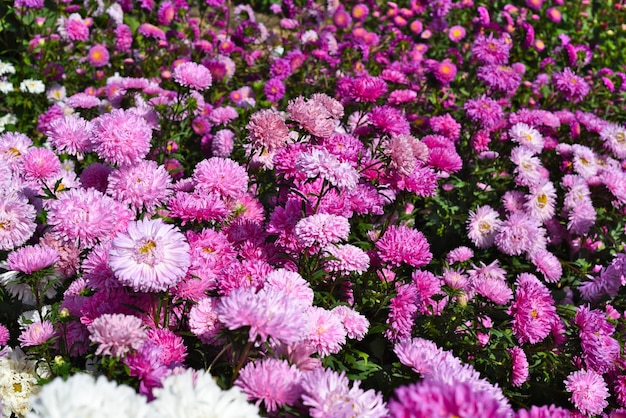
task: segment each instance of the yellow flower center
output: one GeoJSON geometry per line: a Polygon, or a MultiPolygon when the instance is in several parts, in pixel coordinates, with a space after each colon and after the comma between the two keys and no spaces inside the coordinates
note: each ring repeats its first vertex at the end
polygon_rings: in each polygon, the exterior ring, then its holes
{"type": "Polygon", "coordinates": [[[140,254],[145,255],[149,254],[151,252],[156,248],[156,244],[154,241],[150,240],[148,240],[144,245],[140,247],[139,252],[140,254]]]}

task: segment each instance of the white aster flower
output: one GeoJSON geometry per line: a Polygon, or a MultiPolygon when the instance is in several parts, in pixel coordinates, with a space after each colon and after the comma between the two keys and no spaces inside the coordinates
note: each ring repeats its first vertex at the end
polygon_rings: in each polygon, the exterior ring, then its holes
{"type": "Polygon", "coordinates": [[[6,124],[7,125],[15,124],[17,121],[17,119],[15,115],[10,113],[0,117],[0,133],[5,131],[6,124]]]}
{"type": "Polygon", "coordinates": [[[14,87],[12,83],[7,81],[0,81],[0,92],[4,94],[7,94],[13,91],[14,87]]]}
{"type": "Polygon", "coordinates": [[[171,375],[163,380],[163,387],[154,389],[155,400],[150,403],[152,410],[151,417],[158,418],[218,418],[223,417],[236,418],[259,417],[258,407],[247,402],[247,396],[236,387],[226,390],[222,390],[209,373],[188,369],[184,373],[171,375]]]}
{"type": "Polygon", "coordinates": [[[535,153],[540,153],[544,145],[544,141],[543,137],[539,131],[525,123],[517,123],[510,128],[509,133],[512,140],[527,148],[535,153]]]}
{"type": "Polygon", "coordinates": [[[33,394],[38,392],[40,388],[37,384],[36,365],[36,361],[28,360],[21,349],[18,347],[14,349],[9,348],[8,353],[4,356],[0,356],[0,398],[3,404],[2,413],[3,418],[9,418],[13,412],[19,417],[23,417],[29,410],[29,397],[33,394]]]}
{"type": "Polygon", "coordinates": [[[16,72],[15,68],[12,64],[5,62],[0,61],[0,75],[9,74],[13,74],[16,72]]]}
{"type": "Polygon", "coordinates": [[[45,87],[44,83],[40,80],[30,79],[24,79],[20,84],[19,88],[21,92],[25,92],[35,94],[40,94],[45,91],[45,87]]]}
{"type": "Polygon", "coordinates": [[[64,381],[60,376],[44,386],[39,393],[31,399],[32,410],[27,414],[25,418],[82,418],[87,417],[110,418],[122,418],[126,417],[141,418],[150,416],[150,410],[147,404],[146,398],[136,393],[134,389],[128,386],[109,381],[103,375],[96,378],[87,374],[75,374],[64,381]]]}

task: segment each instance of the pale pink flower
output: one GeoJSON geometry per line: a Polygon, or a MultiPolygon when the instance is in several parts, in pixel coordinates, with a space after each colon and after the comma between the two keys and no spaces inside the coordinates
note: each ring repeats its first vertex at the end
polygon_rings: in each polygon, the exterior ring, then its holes
{"type": "Polygon", "coordinates": [[[211,86],[212,82],[212,78],[211,73],[207,67],[193,62],[184,62],[176,67],[173,72],[173,77],[175,81],[181,85],[189,87],[200,91],[205,90],[211,86]]]}
{"type": "Polygon", "coordinates": [[[138,350],[143,344],[147,337],[142,321],[138,318],[134,316],[121,314],[103,314],[95,319],[88,327],[90,341],[98,345],[95,355],[105,355],[115,357],[122,357],[132,350],[138,350]]]}
{"type": "Polygon", "coordinates": [[[45,319],[42,323],[38,321],[28,324],[18,338],[22,347],[31,346],[37,346],[42,344],[51,339],[54,334],[54,328],[51,322],[45,319]]]}

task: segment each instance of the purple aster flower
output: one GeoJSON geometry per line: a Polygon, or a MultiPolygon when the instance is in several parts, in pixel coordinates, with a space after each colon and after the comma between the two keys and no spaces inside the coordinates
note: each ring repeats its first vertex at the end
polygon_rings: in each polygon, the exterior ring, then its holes
{"type": "Polygon", "coordinates": [[[475,57],[483,64],[501,65],[507,63],[509,58],[509,53],[512,46],[512,41],[509,36],[504,36],[501,38],[494,38],[493,34],[489,34],[488,38],[484,34],[480,34],[475,40],[471,48],[473,56],[475,57]]]}
{"type": "Polygon", "coordinates": [[[286,360],[282,360],[271,358],[264,358],[249,363],[241,370],[239,375],[235,381],[235,385],[239,387],[248,397],[248,400],[257,400],[256,405],[264,404],[266,410],[271,413],[286,405],[290,406],[294,406],[300,397],[302,390],[300,383],[302,372],[294,365],[290,365],[286,360]]]}
{"type": "Polygon", "coordinates": [[[527,273],[523,273],[518,276],[516,283],[515,300],[511,304],[508,313],[513,316],[512,327],[513,333],[517,338],[520,344],[528,342],[534,344],[543,341],[551,332],[553,326],[559,319],[554,301],[549,290],[534,275],[527,273]]]}
{"type": "Polygon", "coordinates": [[[91,134],[93,149],[105,162],[112,164],[118,164],[119,166],[130,165],[144,158],[150,149],[150,145],[152,137],[152,130],[145,119],[130,110],[114,109],[113,111],[100,116],[93,120],[93,127],[91,134]]]}
{"type": "Polygon", "coordinates": [[[428,241],[420,231],[404,226],[391,225],[385,232],[382,237],[377,240],[375,245],[382,260],[388,262],[393,265],[398,266],[404,263],[414,267],[420,267],[429,263],[432,259],[432,255],[428,241]]]}
{"type": "Polygon", "coordinates": [[[116,357],[122,357],[132,350],[137,350],[141,347],[147,336],[141,319],[134,316],[121,314],[103,314],[95,319],[88,327],[90,341],[98,345],[95,355],[106,355],[116,357]]]}
{"type": "Polygon", "coordinates": [[[264,86],[264,91],[267,98],[270,102],[276,103],[284,97],[285,91],[285,87],[281,79],[277,78],[272,78],[268,80],[264,86]]]}
{"type": "Polygon", "coordinates": [[[394,108],[390,106],[385,105],[374,107],[368,116],[369,120],[372,124],[374,126],[383,132],[389,134],[401,134],[410,135],[410,126],[408,121],[399,109],[394,108]]]}
{"type": "Polygon", "coordinates": [[[59,261],[59,255],[58,251],[48,246],[38,244],[36,245],[22,247],[10,253],[7,257],[7,266],[9,270],[16,271],[26,274],[31,274],[35,272],[52,266],[59,261]]]}
{"type": "Polygon", "coordinates": [[[500,225],[499,231],[495,237],[495,243],[498,249],[505,254],[510,255],[519,255],[540,248],[544,248],[546,244],[545,239],[545,230],[541,229],[538,221],[527,214],[522,212],[515,212],[510,214],[504,222],[500,225]]]}
{"type": "Polygon", "coordinates": [[[228,215],[229,211],[224,202],[217,193],[188,193],[180,191],[174,194],[170,199],[168,203],[169,209],[169,216],[182,220],[182,226],[189,222],[220,221],[225,219],[228,215]]]}
{"type": "Polygon", "coordinates": [[[589,84],[581,77],[577,75],[567,66],[562,72],[555,72],[552,79],[555,89],[561,93],[566,100],[569,100],[575,103],[579,102],[589,93],[590,89],[589,84]]]}
{"type": "Polygon", "coordinates": [[[305,248],[316,246],[324,247],[330,244],[338,243],[343,240],[347,240],[350,230],[350,225],[348,219],[342,216],[320,213],[299,220],[295,226],[295,236],[299,243],[305,248]]]}
{"type": "Polygon", "coordinates": [[[565,381],[566,390],[571,393],[570,399],[577,409],[582,413],[588,415],[599,415],[608,405],[607,398],[610,396],[607,385],[602,376],[593,370],[578,370],[570,374],[565,381]]]}
{"type": "Polygon", "coordinates": [[[147,292],[155,292],[164,291],[174,286],[185,276],[190,265],[190,247],[182,233],[174,226],[165,224],[161,219],[150,220],[144,218],[143,220],[129,222],[127,231],[116,236],[111,242],[111,248],[109,252],[109,265],[122,285],[131,287],[134,291],[147,292]]]}
{"type": "Polygon", "coordinates": [[[505,93],[509,96],[512,96],[520,86],[522,80],[521,75],[512,68],[505,65],[485,65],[478,68],[477,73],[477,78],[483,82],[487,86],[497,91],[505,93]]]}
{"type": "Polygon", "coordinates": [[[514,418],[571,418],[571,412],[566,409],[552,405],[537,406],[533,405],[527,410],[519,409],[516,414],[514,418]]]}
{"type": "Polygon", "coordinates": [[[471,120],[480,123],[483,128],[488,129],[497,125],[503,117],[503,112],[501,107],[498,102],[484,95],[483,95],[477,99],[469,99],[464,105],[464,109],[471,120]]]}

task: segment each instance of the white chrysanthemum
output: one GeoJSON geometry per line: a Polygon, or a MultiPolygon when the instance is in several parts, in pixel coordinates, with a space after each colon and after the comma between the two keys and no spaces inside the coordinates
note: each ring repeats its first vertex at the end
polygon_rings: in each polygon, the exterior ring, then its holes
{"type": "Polygon", "coordinates": [[[572,150],[574,155],[573,160],[573,166],[575,171],[584,178],[587,179],[597,175],[600,167],[598,163],[598,160],[593,150],[589,147],[577,144],[572,145],[572,150]]]}
{"type": "Polygon", "coordinates": [[[525,123],[517,123],[510,128],[509,133],[512,140],[527,148],[535,153],[539,153],[543,149],[544,143],[543,137],[539,131],[525,123]]]}
{"type": "Polygon", "coordinates": [[[21,92],[25,92],[35,94],[39,94],[45,92],[45,87],[44,83],[40,80],[30,79],[24,79],[20,84],[19,88],[21,92]]]}
{"type": "Polygon", "coordinates": [[[0,76],[6,74],[13,74],[16,72],[15,68],[12,64],[5,62],[0,61],[0,76]]]}
{"type": "Polygon", "coordinates": [[[539,184],[542,180],[542,168],[541,161],[535,156],[533,151],[523,146],[517,146],[511,152],[511,161],[517,166],[515,170],[516,178],[516,183],[523,186],[530,186],[539,184]]]}
{"type": "Polygon", "coordinates": [[[13,91],[14,87],[12,83],[7,81],[0,81],[0,92],[4,94],[7,94],[13,91]]]}
{"type": "Polygon", "coordinates": [[[228,390],[222,390],[209,373],[188,369],[184,373],[171,375],[163,380],[163,387],[153,390],[156,399],[149,404],[152,409],[151,417],[157,418],[161,417],[166,418],[214,418],[227,417],[232,418],[259,417],[258,407],[247,402],[247,397],[238,388],[234,387],[228,390]]]}
{"type": "Polygon", "coordinates": [[[2,413],[3,418],[9,418],[13,412],[18,416],[23,417],[29,410],[29,397],[41,389],[37,384],[36,366],[36,362],[27,359],[19,347],[13,350],[9,349],[8,353],[4,356],[0,356],[0,398],[3,404],[2,413]]]}
{"type": "Polygon", "coordinates": [[[5,131],[5,126],[7,125],[14,124],[18,121],[15,115],[10,113],[0,117],[0,133],[5,131]]]}
{"type": "Polygon", "coordinates": [[[129,417],[140,418],[152,416],[145,398],[137,393],[130,387],[109,381],[103,376],[96,378],[87,374],[75,374],[64,381],[60,376],[44,386],[39,394],[31,399],[32,410],[27,414],[25,418],[82,418],[86,417],[115,418],[129,417]]]}

